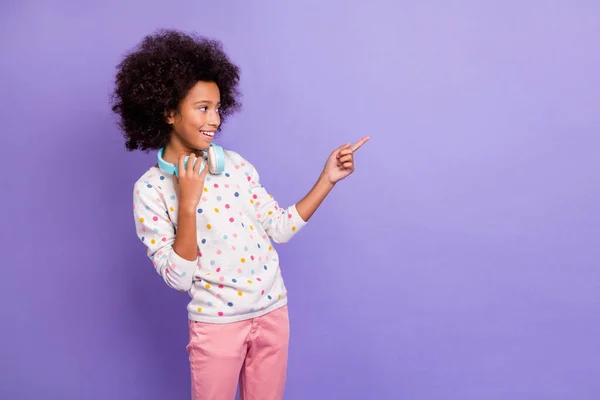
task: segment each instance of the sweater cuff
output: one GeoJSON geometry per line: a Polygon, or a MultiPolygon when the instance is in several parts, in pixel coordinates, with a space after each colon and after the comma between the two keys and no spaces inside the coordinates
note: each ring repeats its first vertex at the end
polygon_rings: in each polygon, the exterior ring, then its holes
{"type": "Polygon", "coordinates": [[[198,264],[198,256],[194,261],[187,260],[178,255],[174,250],[171,250],[169,260],[169,264],[171,265],[171,269],[178,274],[184,276],[188,274],[192,274],[197,266],[198,264]]]}

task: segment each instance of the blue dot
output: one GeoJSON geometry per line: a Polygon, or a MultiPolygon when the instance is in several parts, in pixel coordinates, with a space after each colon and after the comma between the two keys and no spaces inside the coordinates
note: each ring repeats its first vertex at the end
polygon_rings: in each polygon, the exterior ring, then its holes
{"type": "Polygon", "coordinates": [[[154,233],[158,233],[158,228],[154,228],[154,233]]]}
{"type": "Polygon", "coordinates": [[[233,305],[233,303],[231,302],[229,302],[227,303],[229,307],[232,307],[233,305]]]}
{"type": "Polygon", "coordinates": [[[149,206],[145,206],[145,208],[148,212],[150,209],[150,207],[149,206]]]}
{"type": "Polygon", "coordinates": [[[225,173],[226,178],[227,177],[230,177],[230,174],[229,173],[225,173]]]}
{"type": "Polygon", "coordinates": [[[248,176],[249,176],[249,172],[245,172],[245,175],[248,176]]]}
{"type": "Polygon", "coordinates": [[[253,275],[254,275],[255,272],[253,268],[251,271],[252,276],[253,275]]]}
{"type": "Polygon", "coordinates": [[[254,308],[250,308],[250,312],[254,312],[256,310],[254,308]]]}
{"type": "Polygon", "coordinates": [[[245,246],[244,249],[244,251],[248,251],[249,250],[247,246],[245,246]]]}
{"type": "Polygon", "coordinates": [[[213,303],[209,301],[207,304],[208,306],[212,307],[213,305],[213,303]]]}
{"type": "Polygon", "coordinates": [[[171,200],[175,200],[176,196],[175,195],[171,195],[170,198],[171,200]]]}
{"type": "Polygon", "coordinates": [[[182,272],[182,276],[186,276],[186,272],[182,272]]]}
{"type": "Polygon", "coordinates": [[[209,177],[208,175],[206,178],[206,181],[210,181],[211,179],[210,175],[209,177]]]}
{"type": "Polygon", "coordinates": [[[241,223],[241,226],[244,227],[245,227],[244,223],[241,223]]]}
{"type": "Polygon", "coordinates": [[[206,239],[202,239],[201,243],[204,244],[206,243],[206,239]]]}
{"type": "Polygon", "coordinates": [[[217,201],[221,201],[222,199],[222,197],[221,196],[217,196],[216,200],[217,198],[217,201]]]}
{"type": "Polygon", "coordinates": [[[234,277],[232,280],[233,283],[237,283],[237,281],[234,277]]]}
{"type": "Polygon", "coordinates": [[[261,245],[259,244],[257,244],[258,248],[261,248],[261,245]]]}
{"type": "Polygon", "coordinates": [[[239,197],[239,193],[237,192],[235,192],[234,195],[235,197],[239,197]]]}
{"type": "Polygon", "coordinates": [[[264,265],[264,270],[267,270],[268,269],[267,265],[264,265]]]}
{"type": "Polygon", "coordinates": [[[228,239],[228,235],[224,235],[223,238],[223,239],[227,240],[228,239]]]}
{"type": "Polygon", "coordinates": [[[145,237],[143,237],[141,238],[142,242],[145,240],[145,237]]]}
{"type": "Polygon", "coordinates": [[[272,296],[270,295],[268,295],[268,299],[271,300],[272,300],[272,296]]]}
{"type": "Polygon", "coordinates": [[[166,178],[164,176],[160,176],[160,180],[164,180],[166,178]]]}
{"type": "Polygon", "coordinates": [[[213,260],[211,260],[210,263],[210,265],[215,265],[215,261],[213,260]]]}
{"type": "Polygon", "coordinates": [[[147,184],[147,188],[152,188],[153,186],[151,184],[147,184]]]}
{"type": "Polygon", "coordinates": [[[196,211],[200,214],[203,212],[203,209],[200,208],[196,211]]]}

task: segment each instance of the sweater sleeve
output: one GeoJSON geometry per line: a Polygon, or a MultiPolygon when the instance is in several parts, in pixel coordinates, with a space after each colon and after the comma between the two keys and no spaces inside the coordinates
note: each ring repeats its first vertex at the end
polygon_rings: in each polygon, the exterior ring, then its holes
{"type": "Polygon", "coordinates": [[[175,239],[175,228],[168,215],[166,205],[159,193],[151,184],[144,182],[139,182],[134,186],[133,202],[136,232],[138,237],[146,247],[146,254],[153,264],[157,273],[161,276],[169,287],[181,291],[188,291],[192,288],[193,275],[198,264],[198,257],[191,261],[181,257],[172,249],[175,239]]]}
{"type": "Polygon", "coordinates": [[[252,164],[245,159],[242,164],[245,169],[246,179],[249,185],[250,201],[255,206],[257,220],[263,227],[269,237],[276,243],[283,244],[290,240],[308,223],[302,219],[298,212],[295,204],[285,208],[281,208],[278,203],[270,193],[262,186],[258,172],[252,164]]]}

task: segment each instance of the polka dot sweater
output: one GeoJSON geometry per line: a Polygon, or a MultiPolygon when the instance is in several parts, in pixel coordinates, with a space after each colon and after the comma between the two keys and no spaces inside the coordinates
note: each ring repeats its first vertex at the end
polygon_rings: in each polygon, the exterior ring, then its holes
{"type": "Polygon", "coordinates": [[[280,269],[279,256],[272,243],[286,243],[305,225],[294,204],[286,209],[281,208],[260,183],[256,169],[236,152],[225,150],[225,171],[219,175],[207,174],[202,198],[197,208],[197,239],[199,251],[197,259],[192,261],[181,258],[173,249],[177,227],[178,202],[172,176],[165,174],[157,167],[150,168],[134,185],[134,213],[137,235],[147,249],[146,253],[152,262],[157,273],[162,276],[167,285],[177,290],[188,292],[191,297],[188,307],[188,315],[191,320],[216,323],[227,323],[256,317],[287,304],[287,292],[280,269]]]}

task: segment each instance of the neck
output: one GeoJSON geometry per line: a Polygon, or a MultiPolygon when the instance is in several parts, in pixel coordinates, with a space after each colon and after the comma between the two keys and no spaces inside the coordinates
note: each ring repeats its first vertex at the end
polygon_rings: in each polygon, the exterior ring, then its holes
{"type": "Polygon", "coordinates": [[[183,155],[188,156],[193,153],[198,157],[200,157],[204,154],[202,150],[195,149],[188,146],[180,141],[176,140],[171,140],[165,147],[163,155],[163,158],[165,161],[175,165],[177,164],[180,156],[183,155]]]}

